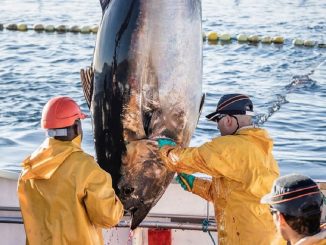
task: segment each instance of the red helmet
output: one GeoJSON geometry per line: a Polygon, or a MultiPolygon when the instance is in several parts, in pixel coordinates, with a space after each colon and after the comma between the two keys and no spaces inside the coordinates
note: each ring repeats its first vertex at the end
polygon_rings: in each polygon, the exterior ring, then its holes
{"type": "Polygon", "coordinates": [[[80,119],[86,119],[86,114],[82,113],[79,107],[74,100],[69,97],[61,96],[51,98],[43,108],[42,115],[41,124],[42,128],[47,129],[64,128],[70,126],[74,124],[75,120],[80,119]]]}

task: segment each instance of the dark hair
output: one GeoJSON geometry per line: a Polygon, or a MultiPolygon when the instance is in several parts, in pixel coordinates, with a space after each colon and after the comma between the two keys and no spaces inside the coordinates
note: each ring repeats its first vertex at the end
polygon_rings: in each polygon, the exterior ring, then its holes
{"type": "Polygon", "coordinates": [[[306,216],[297,217],[284,214],[282,214],[284,217],[288,225],[295,231],[299,234],[301,235],[310,236],[316,234],[321,231],[320,230],[320,226],[321,213],[322,212],[316,213],[306,216]]]}

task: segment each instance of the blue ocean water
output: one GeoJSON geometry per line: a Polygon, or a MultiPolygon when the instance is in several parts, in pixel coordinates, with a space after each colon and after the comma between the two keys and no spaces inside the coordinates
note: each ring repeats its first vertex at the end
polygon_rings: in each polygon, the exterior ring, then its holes
{"type": "MultiPolygon", "coordinates": [[[[215,125],[206,121],[203,116],[213,110],[219,98],[223,93],[240,92],[251,96],[258,114],[257,123],[268,130],[275,143],[274,153],[283,174],[294,172],[307,174],[314,178],[326,178],[326,48],[295,47],[290,43],[295,37],[326,43],[326,2],[317,0],[308,1],[280,0],[273,1],[263,0],[202,0],[203,16],[203,29],[206,33],[210,31],[226,32],[234,36],[240,33],[275,36],[280,35],[286,39],[284,45],[240,44],[233,40],[230,44],[204,42],[204,52],[203,89],[207,94],[205,107],[190,145],[198,145],[215,136],[218,132],[215,125]]],[[[80,83],[79,70],[91,64],[96,35],[90,34],[17,32],[4,29],[0,31],[0,168],[5,169],[19,170],[21,161],[36,148],[44,140],[44,134],[40,127],[40,119],[42,108],[49,98],[59,95],[67,95],[73,97],[82,107],[83,111],[88,111],[80,83]]],[[[101,17],[101,9],[98,0],[81,1],[73,0],[1,0],[0,9],[0,23],[6,24],[24,22],[31,26],[38,23],[46,24],[87,25],[99,24],[101,17]]],[[[87,152],[94,154],[91,121],[87,119],[82,123],[85,131],[83,146],[87,152]]]]}

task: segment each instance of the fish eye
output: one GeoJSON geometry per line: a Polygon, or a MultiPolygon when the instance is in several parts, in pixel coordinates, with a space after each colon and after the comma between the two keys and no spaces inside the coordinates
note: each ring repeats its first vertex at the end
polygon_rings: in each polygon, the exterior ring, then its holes
{"type": "Polygon", "coordinates": [[[129,196],[134,190],[134,188],[130,187],[124,187],[123,190],[123,194],[127,196],[129,196]]]}

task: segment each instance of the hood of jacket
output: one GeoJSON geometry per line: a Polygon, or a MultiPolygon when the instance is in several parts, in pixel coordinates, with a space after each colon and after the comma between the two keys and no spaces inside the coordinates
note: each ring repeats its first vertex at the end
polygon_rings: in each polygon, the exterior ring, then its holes
{"type": "Polygon", "coordinates": [[[81,146],[81,134],[71,141],[60,141],[53,138],[48,138],[41,144],[39,148],[24,160],[22,164],[23,168],[21,175],[21,180],[36,179],[49,179],[55,172],[58,168],[73,152],[82,151],[81,146]]]}
{"type": "Polygon", "coordinates": [[[264,152],[268,153],[268,154],[272,152],[273,148],[273,141],[269,136],[267,131],[263,129],[259,128],[249,127],[243,127],[238,130],[236,134],[241,135],[247,135],[251,137],[257,145],[259,145],[264,151],[264,152]]]}

